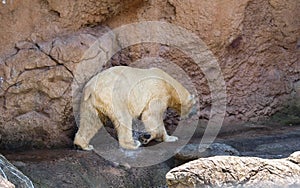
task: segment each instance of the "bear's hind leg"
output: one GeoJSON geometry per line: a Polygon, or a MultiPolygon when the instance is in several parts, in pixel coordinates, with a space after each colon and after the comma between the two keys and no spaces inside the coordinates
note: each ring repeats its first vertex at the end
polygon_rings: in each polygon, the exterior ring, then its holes
{"type": "Polygon", "coordinates": [[[75,136],[74,143],[75,145],[79,146],[84,150],[92,150],[93,146],[88,144],[90,141],[98,131],[103,125],[100,119],[99,119],[97,110],[92,106],[89,100],[82,102],[80,109],[80,124],[79,129],[75,136]]]}

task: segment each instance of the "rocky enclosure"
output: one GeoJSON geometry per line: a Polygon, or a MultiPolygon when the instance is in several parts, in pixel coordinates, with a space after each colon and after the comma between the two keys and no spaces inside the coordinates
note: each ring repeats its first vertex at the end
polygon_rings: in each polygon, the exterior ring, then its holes
{"type": "MultiPolygon", "coordinates": [[[[35,148],[71,146],[76,127],[72,110],[72,100],[71,87],[75,69],[80,61],[83,54],[96,40],[111,28],[116,28],[125,24],[141,21],[150,20],[166,21],[185,28],[199,36],[208,46],[218,60],[227,85],[228,103],[225,124],[231,126],[232,122],[259,121],[271,115],[293,100],[294,108],[299,110],[300,90],[300,54],[300,19],[300,2],[292,0],[283,1],[275,0],[244,0],[240,1],[228,0],[218,2],[191,0],[186,1],[174,0],[142,0],[126,1],[114,0],[88,1],[82,0],[76,1],[30,0],[7,0],[5,4],[0,4],[0,131],[0,148],[15,149],[25,147],[35,148]]],[[[193,80],[199,92],[199,97],[201,104],[201,118],[208,119],[211,105],[209,89],[202,71],[193,66],[193,61],[183,53],[171,46],[160,46],[156,44],[141,44],[124,49],[112,58],[111,65],[126,64],[141,58],[152,56],[165,58],[182,67],[193,80]]]]}

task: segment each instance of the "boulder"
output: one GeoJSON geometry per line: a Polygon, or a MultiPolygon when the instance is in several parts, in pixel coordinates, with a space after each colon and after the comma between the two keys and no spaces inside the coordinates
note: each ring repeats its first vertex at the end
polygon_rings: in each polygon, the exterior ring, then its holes
{"type": "Polygon", "coordinates": [[[270,187],[296,187],[300,186],[300,152],[295,152],[287,158],[279,159],[264,159],[253,157],[222,156],[218,156],[207,158],[202,158],[195,160],[173,169],[166,174],[166,178],[169,188],[196,187],[270,187]]]}
{"type": "Polygon", "coordinates": [[[15,188],[15,186],[10,182],[0,175],[0,187],[3,188],[15,188]]]}
{"type": "Polygon", "coordinates": [[[0,153],[0,187],[10,188],[15,187],[15,184],[17,187],[28,188],[34,188],[33,184],[30,179],[26,176],[12,164],[2,155],[0,153]]]}

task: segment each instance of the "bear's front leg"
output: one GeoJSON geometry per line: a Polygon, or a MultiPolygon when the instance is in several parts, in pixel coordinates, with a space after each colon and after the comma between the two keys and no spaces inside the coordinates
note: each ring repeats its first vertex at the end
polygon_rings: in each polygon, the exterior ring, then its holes
{"type": "Polygon", "coordinates": [[[139,141],[133,139],[132,130],[132,123],[131,119],[130,121],[128,120],[126,124],[124,123],[116,122],[114,123],[117,131],[119,143],[121,147],[127,149],[134,150],[138,149],[141,144],[139,141]]]}
{"type": "Polygon", "coordinates": [[[167,108],[167,101],[162,99],[153,99],[149,104],[147,109],[143,112],[142,116],[142,120],[144,123],[146,130],[151,134],[151,138],[149,140],[150,142],[153,138],[157,141],[172,142],[174,142],[178,140],[178,138],[174,136],[169,136],[166,131],[163,121],[163,116],[164,112],[167,108]]]}
{"type": "Polygon", "coordinates": [[[155,133],[157,136],[158,137],[154,140],[158,141],[169,142],[174,142],[178,140],[178,137],[174,136],[172,136],[168,135],[163,123],[163,120],[159,121],[159,120],[153,120],[155,121],[153,122],[158,121],[156,122],[160,121],[158,122],[163,125],[157,127],[155,131],[155,133]]]}

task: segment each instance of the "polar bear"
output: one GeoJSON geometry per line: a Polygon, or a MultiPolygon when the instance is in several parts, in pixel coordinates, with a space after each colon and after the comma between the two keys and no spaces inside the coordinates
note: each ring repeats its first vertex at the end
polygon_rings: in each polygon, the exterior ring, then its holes
{"type": "Polygon", "coordinates": [[[132,134],[132,122],[134,118],[140,117],[144,125],[146,130],[150,135],[147,142],[154,139],[158,141],[171,142],[178,140],[177,137],[168,135],[164,126],[163,119],[163,115],[168,107],[172,108],[178,112],[183,118],[195,112],[195,100],[193,95],[177,81],[165,72],[160,69],[156,68],[145,69],[133,68],[125,66],[116,66],[103,71],[95,76],[85,85],[80,105],[80,123],[78,131],[75,136],[74,144],[80,147],[84,150],[90,150],[94,148],[88,143],[103,125],[100,117],[108,117],[113,123],[117,133],[119,144],[122,148],[129,149],[137,149],[141,144],[138,140],[134,140],[132,134]]]}

